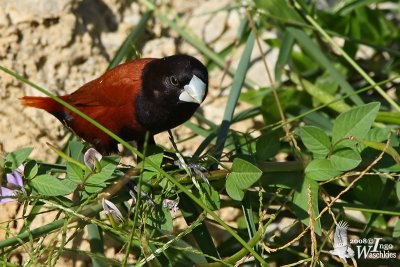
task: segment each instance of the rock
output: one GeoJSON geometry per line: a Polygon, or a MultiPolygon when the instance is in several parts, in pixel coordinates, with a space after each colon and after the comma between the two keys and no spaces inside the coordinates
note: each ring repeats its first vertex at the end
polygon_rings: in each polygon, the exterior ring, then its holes
{"type": "Polygon", "coordinates": [[[78,2],[77,0],[59,0],[55,1],[41,0],[4,0],[0,2],[0,9],[4,10],[4,12],[10,19],[12,24],[18,24],[24,22],[40,21],[46,19],[53,18],[57,18],[59,14],[64,13],[70,11],[72,6],[78,2]]]}

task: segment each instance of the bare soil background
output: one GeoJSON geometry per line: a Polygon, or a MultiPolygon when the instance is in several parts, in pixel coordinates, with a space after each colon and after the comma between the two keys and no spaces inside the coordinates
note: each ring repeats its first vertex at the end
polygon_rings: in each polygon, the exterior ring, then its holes
{"type": "MultiPolygon", "coordinates": [[[[0,65],[15,71],[54,93],[60,95],[72,92],[84,84],[104,73],[110,60],[126,37],[139,21],[144,7],[135,2],[120,0],[0,0],[0,65]]],[[[19,82],[1,71],[0,76],[0,153],[10,152],[23,147],[35,147],[31,157],[41,160],[54,161],[57,156],[47,147],[46,142],[62,147],[67,140],[67,131],[55,118],[41,110],[22,107],[17,98],[27,95],[41,95],[37,91],[19,82]]],[[[177,12],[186,23],[188,30],[199,37],[211,48],[218,52],[235,39],[241,19],[245,15],[235,10],[217,11],[235,2],[230,0],[200,1],[171,0],[166,2],[177,12]]],[[[185,53],[195,56],[204,62],[202,55],[178,36],[175,32],[165,27],[156,19],[151,19],[144,37],[137,47],[144,57],[161,57],[174,54],[185,53]]],[[[210,83],[209,94],[206,101],[201,108],[206,118],[219,125],[221,121],[232,78],[224,75],[222,70],[215,69],[210,74],[210,83]]],[[[247,76],[260,85],[266,85],[267,81],[258,50],[254,48],[252,66],[247,76]]],[[[19,207],[15,202],[0,206],[0,223],[16,216],[19,207]]],[[[188,153],[203,139],[198,138],[191,141],[182,143],[179,148],[188,153]]],[[[65,266],[87,266],[84,260],[67,258],[63,259],[65,266]]],[[[190,135],[190,130],[184,127],[179,127],[173,131],[178,140],[190,135]]],[[[253,127],[256,122],[249,121],[235,126],[237,130],[244,132],[253,127]]],[[[39,226],[54,219],[52,215],[36,219],[33,226],[39,226]]],[[[237,66],[242,47],[238,47],[233,54],[232,66],[237,66]]],[[[171,147],[165,134],[161,134],[155,138],[161,144],[171,147]]],[[[230,211],[220,215],[228,220],[233,220],[237,213],[230,211]]],[[[22,226],[22,220],[15,222],[12,228],[17,229],[22,226]]],[[[107,251],[107,256],[114,256],[117,251],[107,251]]],[[[0,233],[0,239],[4,238],[4,233],[0,233]]],[[[78,246],[88,245],[84,242],[78,246]]],[[[245,107],[244,103],[238,109],[245,107]]]]}

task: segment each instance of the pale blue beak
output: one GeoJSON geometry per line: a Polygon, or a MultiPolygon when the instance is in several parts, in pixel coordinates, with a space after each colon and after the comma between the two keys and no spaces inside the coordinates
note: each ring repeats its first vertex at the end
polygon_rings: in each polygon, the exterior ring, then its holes
{"type": "Polygon", "coordinates": [[[194,74],[188,85],[185,85],[183,90],[179,96],[179,100],[186,102],[191,102],[199,104],[201,104],[204,98],[206,90],[206,84],[199,78],[195,75],[194,74]]]}

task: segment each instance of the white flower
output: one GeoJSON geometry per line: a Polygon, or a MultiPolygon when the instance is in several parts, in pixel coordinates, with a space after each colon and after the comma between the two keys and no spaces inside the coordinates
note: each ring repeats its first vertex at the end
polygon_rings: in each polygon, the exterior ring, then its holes
{"type": "Polygon", "coordinates": [[[121,213],[117,207],[112,202],[108,200],[103,198],[102,200],[102,204],[103,208],[105,214],[109,216],[110,219],[118,224],[120,224],[124,222],[124,219],[121,213]]]}
{"type": "Polygon", "coordinates": [[[99,164],[102,158],[102,156],[97,150],[93,148],[90,148],[85,152],[84,157],[84,162],[88,169],[89,169],[93,172],[100,172],[100,164],[99,164]]]}

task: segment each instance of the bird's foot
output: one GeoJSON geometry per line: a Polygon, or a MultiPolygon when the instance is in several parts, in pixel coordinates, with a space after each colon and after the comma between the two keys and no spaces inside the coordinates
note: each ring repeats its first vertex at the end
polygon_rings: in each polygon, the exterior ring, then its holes
{"type": "Polygon", "coordinates": [[[193,177],[197,176],[201,177],[204,182],[210,187],[210,183],[205,174],[207,171],[207,169],[198,163],[193,163],[188,161],[191,161],[187,158],[183,158],[182,156],[178,155],[178,159],[174,161],[174,165],[178,167],[179,169],[184,170],[193,178],[193,177]]]}

